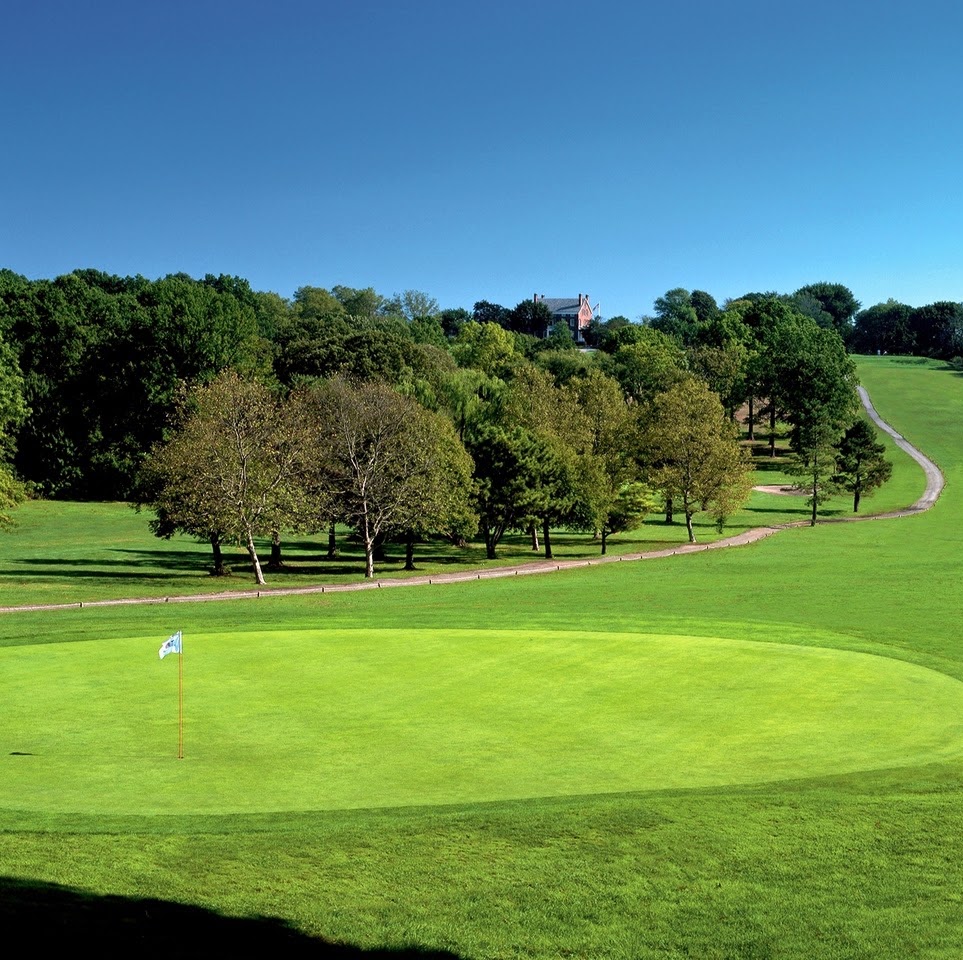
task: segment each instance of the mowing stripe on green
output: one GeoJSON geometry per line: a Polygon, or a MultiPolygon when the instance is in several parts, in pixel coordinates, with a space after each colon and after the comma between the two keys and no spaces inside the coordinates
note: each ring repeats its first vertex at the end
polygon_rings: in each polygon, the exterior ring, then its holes
{"type": "Polygon", "coordinates": [[[185,638],[186,760],[177,761],[177,667],[172,658],[158,662],[154,636],[95,644],[58,644],[0,649],[0,692],[8,717],[0,759],[0,807],[33,811],[141,814],[314,810],[450,803],[764,782],[963,758],[963,683],[931,670],[889,659],[845,651],[727,639],[585,632],[356,630],[189,636],[185,638]]]}

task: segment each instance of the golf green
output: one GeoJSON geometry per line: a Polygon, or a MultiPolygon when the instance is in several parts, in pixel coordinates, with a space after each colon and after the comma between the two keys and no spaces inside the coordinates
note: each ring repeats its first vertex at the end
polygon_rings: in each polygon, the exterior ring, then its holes
{"type": "Polygon", "coordinates": [[[185,759],[177,760],[178,657],[157,660],[160,637],[0,648],[0,694],[8,718],[0,743],[0,808],[12,811],[142,814],[319,810],[449,803],[758,783],[963,758],[963,684],[939,673],[892,659],[833,649],[715,638],[620,633],[456,630],[318,631],[185,635],[183,667],[185,759]]]}

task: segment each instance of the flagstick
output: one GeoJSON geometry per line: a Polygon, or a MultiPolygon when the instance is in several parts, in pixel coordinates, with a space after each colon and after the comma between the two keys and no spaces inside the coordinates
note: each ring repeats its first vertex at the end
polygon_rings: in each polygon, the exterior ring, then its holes
{"type": "Polygon", "coordinates": [[[181,638],[181,649],[178,655],[179,671],[179,704],[178,745],[178,759],[184,759],[183,736],[183,639],[183,635],[181,638]]]}

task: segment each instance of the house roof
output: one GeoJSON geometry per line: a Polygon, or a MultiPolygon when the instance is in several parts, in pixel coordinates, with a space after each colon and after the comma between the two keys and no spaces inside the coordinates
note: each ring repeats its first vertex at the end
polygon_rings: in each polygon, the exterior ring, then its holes
{"type": "Polygon", "coordinates": [[[550,298],[544,297],[539,299],[539,302],[544,304],[552,314],[572,312],[577,313],[581,307],[581,303],[578,298],[550,298]]]}

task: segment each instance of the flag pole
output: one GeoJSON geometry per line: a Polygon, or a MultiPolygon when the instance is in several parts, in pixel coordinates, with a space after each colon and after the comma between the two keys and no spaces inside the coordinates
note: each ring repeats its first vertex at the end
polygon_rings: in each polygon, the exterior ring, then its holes
{"type": "Polygon", "coordinates": [[[178,698],[179,706],[178,733],[178,759],[184,759],[183,710],[183,662],[184,658],[183,649],[183,635],[181,635],[181,643],[178,657],[179,669],[179,694],[178,698]]]}

